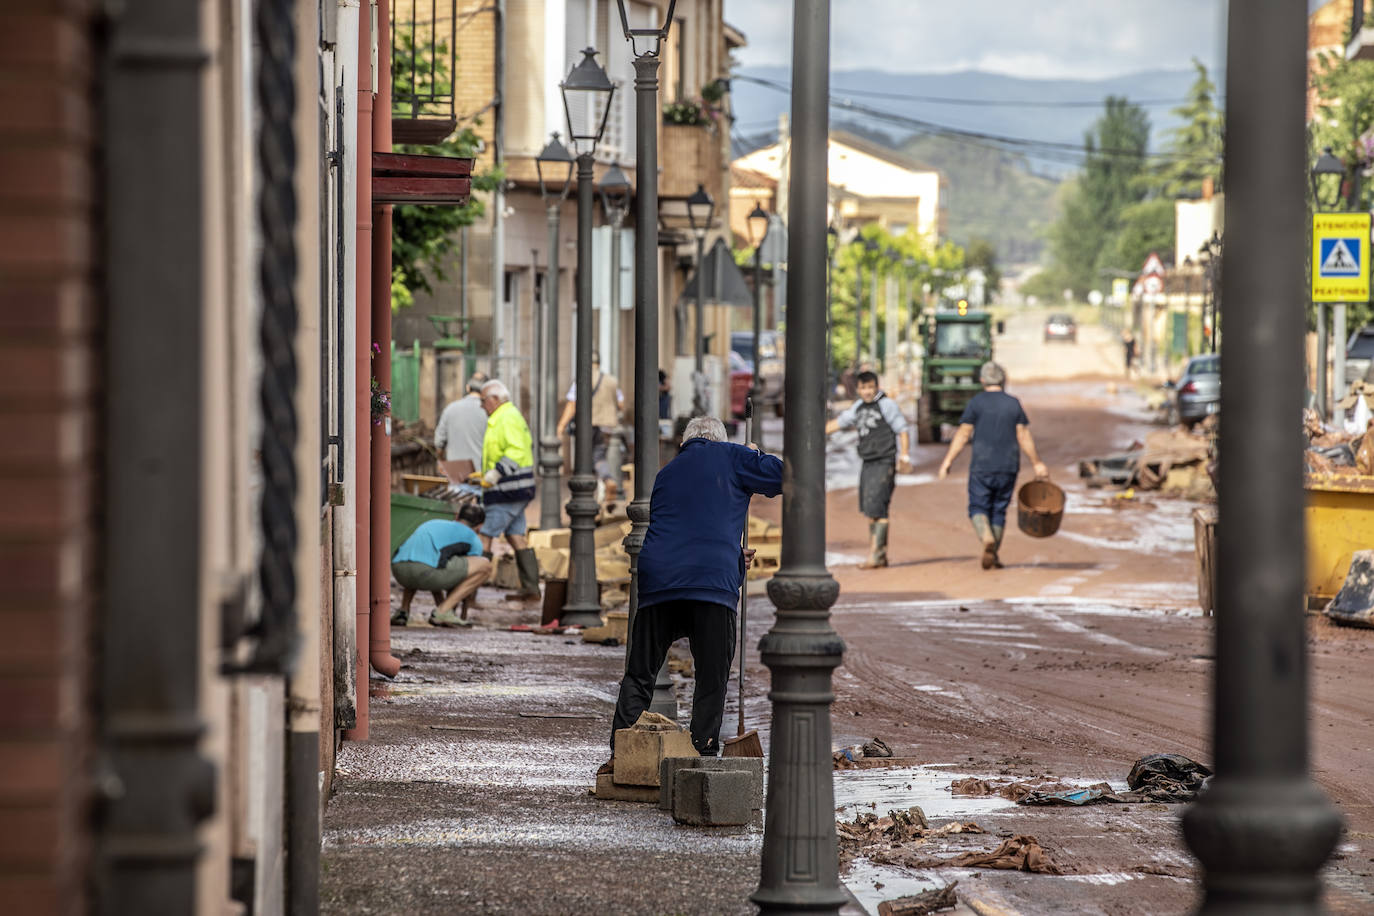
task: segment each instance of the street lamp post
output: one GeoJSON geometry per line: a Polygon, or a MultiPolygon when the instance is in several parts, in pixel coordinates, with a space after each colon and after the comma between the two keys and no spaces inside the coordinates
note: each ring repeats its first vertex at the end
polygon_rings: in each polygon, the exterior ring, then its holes
{"type": "Polygon", "coordinates": [[[570,187],[575,162],[555,131],[548,144],[535,160],[541,196],[546,208],[548,239],[548,279],[545,285],[542,344],[540,353],[542,368],[540,383],[543,394],[541,401],[542,413],[536,419],[540,449],[539,465],[541,498],[540,526],[543,531],[561,527],[561,468],[560,442],[556,433],[558,394],[558,368],[559,356],[558,335],[559,313],[558,309],[560,226],[561,207],[570,187]]]}
{"type": "Polygon", "coordinates": [[[570,481],[571,497],[567,506],[570,522],[570,558],[567,596],[560,619],[567,626],[597,626],[601,621],[595,562],[596,478],[592,466],[591,381],[592,327],[593,154],[605,127],[615,87],[595,59],[596,51],[588,47],[561,86],[570,140],[577,154],[577,205],[578,239],[576,353],[575,383],[577,391],[575,411],[574,473],[570,481]]]}
{"type": "Polygon", "coordinates": [[[694,318],[695,324],[694,343],[693,416],[703,416],[707,410],[705,393],[704,358],[704,300],[705,278],[703,271],[704,265],[704,242],[706,233],[714,214],[715,202],[700,182],[698,188],[686,200],[689,223],[695,239],[696,249],[696,285],[694,318]]]}
{"type": "MultiPolygon", "coordinates": [[[[617,161],[603,177],[600,185],[601,199],[605,219],[611,225],[610,288],[607,306],[603,311],[603,319],[609,323],[609,352],[602,355],[603,364],[618,380],[620,346],[621,236],[623,223],[630,204],[632,186],[617,161]]],[[[618,424],[609,434],[610,438],[607,443],[606,460],[615,483],[619,487],[623,455],[622,432],[618,424]]]]}
{"type": "MultiPolygon", "coordinates": [[[[675,0],[669,0],[662,22],[651,28],[631,28],[624,0],[618,0],[622,29],[634,53],[636,116],[636,170],[640,185],[634,201],[636,223],[634,285],[635,329],[634,390],[634,498],[626,510],[633,527],[623,542],[630,559],[629,630],[633,630],[638,609],[639,556],[650,521],[650,498],[659,464],[657,399],[659,291],[658,280],[658,189],[657,180],[658,80],[661,46],[672,24],[675,0]]],[[[659,671],[650,710],[676,720],[677,706],[666,661],[659,671]]]]}
{"type": "Polygon", "coordinates": [[[762,314],[761,301],[763,280],[762,261],[762,246],[767,237],[769,222],[769,214],[757,202],[747,218],[752,243],[755,247],[753,282],[753,371],[749,393],[750,398],[757,398],[760,386],[760,354],[762,323],[762,314]]]}
{"type": "MultiPolygon", "coordinates": [[[[1315,210],[1334,211],[1342,204],[1346,165],[1333,154],[1332,148],[1327,146],[1310,169],[1310,179],[1315,210]],[[1332,189],[1329,194],[1323,192],[1324,187],[1332,189]]],[[[1344,421],[1344,409],[1339,406],[1345,392],[1345,331],[1346,311],[1344,303],[1335,303],[1332,310],[1334,350],[1332,354],[1332,420],[1339,427],[1344,421]]],[[[1326,303],[1318,303],[1320,403],[1322,412],[1325,415],[1326,320],[1326,303]]],[[[1318,266],[1314,263],[1311,270],[1316,271],[1318,266]]]]}
{"type": "Polygon", "coordinates": [[[830,225],[827,230],[826,315],[826,415],[828,420],[830,401],[835,389],[833,378],[834,367],[833,358],[833,322],[832,318],[834,262],[839,243],[839,232],[834,226],[830,225]]]}
{"type": "Polygon", "coordinates": [[[1291,179],[1303,166],[1302,133],[1306,103],[1306,4],[1300,0],[1231,5],[1228,18],[1228,129],[1225,153],[1227,249],[1236,264],[1222,273],[1223,305],[1239,305],[1245,313],[1228,324],[1228,355],[1223,363],[1219,487],[1218,576],[1212,728],[1215,776],[1210,787],[1183,816],[1184,837],[1204,867],[1203,914],[1280,913],[1321,913],[1318,871],[1339,840],[1341,820],[1310,776],[1306,626],[1302,613],[1305,569],[1301,438],[1288,425],[1302,407],[1304,317],[1293,305],[1303,291],[1304,267],[1299,254],[1306,207],[1302,186],[1291,179]]]}
{"type": "Polygon", "coordinates": [[[773,711],[767,801],[760,884],[751,898],[764,912],[837,912],[848,898],[839,884],[832,775],[830,710],[833,671],[841,662],[845,644],[831,626],[829,609],[838,598],[839,586],[825,566],[824,356],[830,0],[794,0],[788,262],[790,269],[785,396],[788,411],[784,444],[783,539],[780,570],[768,582],[768,596],[777,609],[775,623],[758,645],[763,662],[770,668],[773,711]]]}

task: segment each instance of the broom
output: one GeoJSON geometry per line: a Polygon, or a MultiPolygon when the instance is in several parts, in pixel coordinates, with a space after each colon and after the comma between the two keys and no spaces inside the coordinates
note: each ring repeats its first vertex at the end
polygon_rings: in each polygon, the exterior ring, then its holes
{"type": "MultiPolygon", "coordinates": [[[[764,756],[760,738],[757,730],[745,730],[744,706],[745,656],[745,642],[747,611],[747,571],[741,582],[740,600],[738,653],[739,657],[739,693],[737,737],[724,739],[722,751],[722,757],[747,757],[760,758],[764,756]]],[[[748,398],[745,405],[746,443],[752,442],[752,398],[748,398]]],[[[742,549],[747,551],[749,542],[749,518],[747,510],[742,540],[742,549]]]]}

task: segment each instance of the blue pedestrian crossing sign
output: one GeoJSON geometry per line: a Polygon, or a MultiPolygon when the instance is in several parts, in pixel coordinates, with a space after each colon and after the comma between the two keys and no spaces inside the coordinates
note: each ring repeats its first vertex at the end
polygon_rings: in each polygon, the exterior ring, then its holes
{"type": "Polygon", "coordinates": [[[1312,295],[1314,302],[1361,302],[1369,300],[1371,221],[1369,213],[1316,213],[1313,218],[1312,295]]]}

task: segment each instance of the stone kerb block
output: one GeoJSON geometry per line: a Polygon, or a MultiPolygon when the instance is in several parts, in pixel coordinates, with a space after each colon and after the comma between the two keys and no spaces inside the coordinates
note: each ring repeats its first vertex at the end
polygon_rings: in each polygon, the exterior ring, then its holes
{"type": "Polygon", "coordinates": [[[697,755],[688,732],[663,716],[646,712],[633,727],[616,731],[613,781],[618,785],[631,785],[659,788],[660,762],[666,757],[688,757],[697,755]]]}
{"type": "Polygon", "coordinates": [[[676,822],[694,826],[731,826],[748,824],[753,810],[751,797],[752,779],[750,773],[744,770],[726,770],[718,771],[685,767],[675,774],[672,816],[676,822]]]}
{"type": "Polygon", "coordinates": [[[676,774],[683,769],[704,769],[714,771],[747,771],[751,778],[750,798],[752,810],[762,810],[764,797],[764,758],[738,757],[722,758],[698,757],[665,758],[660,764],[659,805],[660,810],[672,811],[676,774]]]}

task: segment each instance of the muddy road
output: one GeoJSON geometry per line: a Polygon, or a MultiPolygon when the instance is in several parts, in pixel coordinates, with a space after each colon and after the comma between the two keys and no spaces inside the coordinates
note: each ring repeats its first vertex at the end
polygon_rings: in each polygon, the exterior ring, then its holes
{"type": "MultiPolygon", "coordinates": [[[[919,803],[933,820],[973,818],[994,837],[949,837],[946,854],[995,846],[997,835],[1034,834],[1066,874],[1059,876],[967,869],[909,870],[857,861],[846,882],[873,911],[880,900],[959,878],[961,891],[1021,913],[1184,913],[1197,903],[1198,871],[1178,832],[1179,805],[1104,805],[1080,808],[1029,808],[998,799],[952,797],[947,787],[955,777],[1050,778],[1081,785],[1105,781],[1122,790],[1133,761],[1146,754],[1173,751],[1210,764],[1209,734],[1212,625],[1197,608],[1191,513],[1194,503],[1143,493],[1129,500],[1079,484],[1075,468],[1078,459],[1122,449],[1151,429],[1140,392],[1100,377],[1011,385],[1025,405],[1040,452],[1070,499],[1060,534],[1041,541],[1023,536],[1010,518],[1001,570],[982,571],[965,507],[967,451],[946,481],[934,480],[945,446],[917,447],[912,475],[901,475],[892,507],[891,567],[867,572],[856,565],[867,551],[867,526],[857,512],[852,442],[837,438],[831,445],[827,541],[831,568],[842,587],[833,622],[849,648],[835,679],[834,731],[837,747],[882,736],[906,767],[836,773],[840,818],[919,803]]],[[[1315,776],[1346,818],[1347,834],[1326,874],[1327,904],[1335,912],[1374,912],[1374,818],[1367,769],[1374,756],[1374,687],[1367,673],[1374,632],[1339,630],[1310,615],[1313,670],[1312,738],[1315,776]]],[[[761,636],[768,623],[766,598],[751,601],[761,636]]]]}

